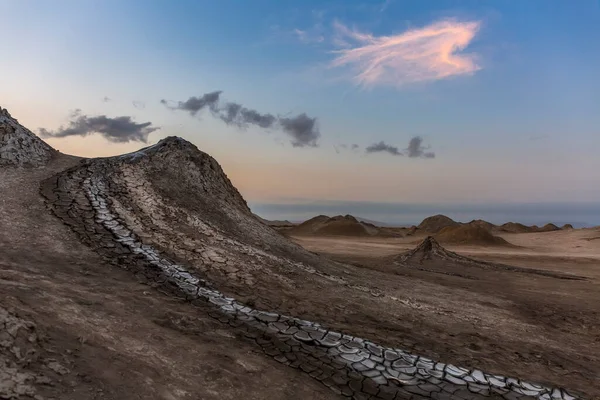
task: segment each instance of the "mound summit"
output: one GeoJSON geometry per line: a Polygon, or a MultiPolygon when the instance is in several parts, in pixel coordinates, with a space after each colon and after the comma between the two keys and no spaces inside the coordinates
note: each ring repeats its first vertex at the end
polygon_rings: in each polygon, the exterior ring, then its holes
{"type": "Polygon", "coordinates": [[[349,237],[390,236],[399,235],[390,228],[380,227],[368,222],[362,221],[351,215],[341,215],[330,217],[323,215],[319,215],[308,220],[288,230],[286,234],[301,236],[305,235],[324,236],[345,236],[349,237]]]}
{"type": "Polygon", "coordinates": [[[418,226],[418,229],[428,233],[438,233],[443,229],[449,227],[456,227],[461,224],[444,215],[438,214],[433,216],[425,218],[418,226]]]}
{"type": "Polygon", "coordinates": [[[29,130],[21,125],[16,119],[11,116],[7,109],[0,108],[0,167],[5,166],[28,167],[40,167],[46,165],[56,153],[54,149],[29,130]]]}
{"type": "Polygon", "coordinates": [[[469,245],[500,246],[511,245],[506,240],[500,237],[492,235],[489,230],[479,225],[466,224],[464,225],[446,227],[439,231],[435,236],[436,239],[445,244],[469,245]]]}

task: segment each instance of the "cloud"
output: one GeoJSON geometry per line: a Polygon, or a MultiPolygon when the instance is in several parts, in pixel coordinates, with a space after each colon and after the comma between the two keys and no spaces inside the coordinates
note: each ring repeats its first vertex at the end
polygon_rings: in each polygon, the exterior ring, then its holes
{"type": "Polygon", "coordinates": [[[228,102],[215,112],[224,122],[231,125],[235,125],[241,128],[245,128],[249,125],[255,125],[267,129],[273,127],[277,120],[277,118],[271,114],[262,114],[255,110],[246,108],[237,103],[228,102]]]}
{"type": "Polygon", "coordinates": [[[193,117],[199,112],[207,107],[208,107],[212,110],[214,110],[219,101],[220,96],[223,91],[215,91],[213,92],[207,93],[200,97],[191,97],[184,102],[179,101],[176,106],[170,106],[166,100],[161,100],[161,103],[170,108],[174,110],[181,110],[189,112],[193,117]]]}
{"type": "Polygon", "coordinates": [[[139,123],[135,123],[130,116],[124,116],[112,118],[105,115],[93,116],[82,115],[79,109],[72,113],[68,126],[65,127],[61,126],[57,131],[50,131],[40,127],[40,136],[47,137],[62,138],[72,136],[85,136],[97,133],[101,135],[111,142],[122,143],[133,141],[137,141],[147,143],[149,134],[161,128],[153,127],[151,122],[139,123]]]}
{"type": "Polygon", "coordinates": [[[316,118],[310,118],[304,113],[303,113],[291,118],[279,118],[279,122],[285,132],[293,138],[291,142],[294,147],[318,147],[317,143],[320,136],[320,133],[316,123],[317,122],[316,118]]]}
{"type": "Polygon", "coordinates": [[[347,144],[343,143],[338,145],[333,145],[334,149],[338,154],[341,152],[340,149],[345,149],[343,150],[349,149],[354,152],[359,149],[360,146],[357,144],[347,144]]]}
{"type": "Polygon", "coordinates": [[[350,78],[358,85],[363,87],[386,86],[400,87],[408,83],[432,81],[463,75],[470,75],[482,68],[476,63],[474,54],[457,53],[469,45],[480,27],[480,22],[461,22],[454,20],[443,20],[421,28],[413,29],[392,36],[377,36],[351,29],[338,22],[333,23],[337,34],[334,42],[345,48],[334,51],[335,57],[328,65],[332,68],[348,68],[351,72],[350,78]]]}
{"type": "Polygon", "coordinates": [[[325,24],[325,18],[326,10],[312,10],[309,18],[310,24],[305,25],[304,29],[296,28],[290,32],[299,42],[306,44],[317,44],[325,42],[326,27],[325,24]]]}
{"type": "Polygon", "coordinates": [[[169,102],[163,99],[161,103],[170,109],[186,111],[195,116],[204,109],[209,109],[213,116],[220,119],[227,124],[243,129],[251,125],[265,129],[278,128],[291,137],[291,144],[295,147],[317,147],[320,136],[316,118],[312,118],[303,113],[293,117],[286,117],[276,116],[270,113],[261,113],[257,111],[246,107],[238,103],[232,102],[220,103],[220,98],[222,91],[215,91],[203,95],[199,97],[191,97],[185,101],[180,101],[174,106],[169,105],[169,102]]]}
{"type": "Polygon", "coordinates": [[[379,11],[382,12],[384,12],[391,4],[393,0],[385,0],[382,4],[379,11]]]}
{"type": "Polygon", "coordinates": [[[380,143],[375,143],[369,146],[365,149],[366,153],[371,153],[386,152],[392,155],[397,156],[402,156],[403,154],[397,149],[399,148],[389,145],[382,141],[378,142],[380,143]]]}
{"type": "Polygon", "coordinates": [[[366,153],[377,153],[386,152],[392,155],[397,156],[402,156],[406,155],[410,158],[435,158],[435,153],[431,152],[425,152],[429,148],[422,145],[422,137],[416,136],[411,138],[409,142],[408,147],[401,153],[397,147],[389,145],[382,141],[373,144],[367,147],[365,150],[366,153]]]}
{"type": "Polygon", "coordinates": [[[135,108],[140,109],[144,109],[146,105],[145,102],[141,101],[132,101],[132,104],[135,108]]]}
{"type": "Polygon", "coordinates": [[[406,153],[408,157],[413,158],[435,158],[435,153],[431,152],[425,152],[426,148],[422,146],[422,138],[418,136],[412,138],[409,142],[408,148],[406,149],[406,153]]]}
{"type": "Polygon", "coordinates": [[[294,29],[293,34],[297,37],[299,41],[306,44],[313,43],[319,43],[324,42],[325,38],[320,32],[321,27],[317,26],[308,30],[294,29]]]}

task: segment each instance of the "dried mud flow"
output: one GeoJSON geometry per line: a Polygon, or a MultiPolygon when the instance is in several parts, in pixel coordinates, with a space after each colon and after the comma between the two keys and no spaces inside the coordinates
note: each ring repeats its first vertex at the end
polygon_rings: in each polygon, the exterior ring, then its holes
{"type": "MultiPolygon", "coordinates": [[[[565,400],[582,398],[564,389],[547,387],[520,379],[501,376],[439,362],[353,335],[328,328],[320,323],[285,315],[277,305],[265,300],[252,304],[244,301],[245,295],[237,298],[226,295],[227,291],[241,293],[256,292],[268,300],[274,291],[314,285],[325,290],[339,290],[347,294],[354,290],[343,274],[343,267],[304,250],[257,220],[251,213],[242,197],[228,180],[215,160],[184,140],[171,137],[138,152],[116,157],[86,160],[42,182],[41,191],[51,212],[73,230],[81,240],[109,262],[127,270],[138,280],[197,306],[198,312],[206,312],[233,331],[240,333],[281,364],[281,368],[296,368],[330,388],[331,393],[356,399],[479,399],[483,398],[565,400]]],[[[475,262],[445,250],[430,238],[414,251],[397,259],[401,264],[419,258],[418,264],[432,256],[459,262],[475,262]]],[[[515,268],[511,267],[481,263],[482,268],[515,268]]],[[[295,310],[293,306],[281,304],[284,310],[295,310]]]]}

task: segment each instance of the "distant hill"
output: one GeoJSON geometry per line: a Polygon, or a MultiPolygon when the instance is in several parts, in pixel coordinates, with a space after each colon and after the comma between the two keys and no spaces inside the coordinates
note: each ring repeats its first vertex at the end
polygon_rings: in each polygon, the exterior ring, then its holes
{"type": "Polygon", "coordinates": [[[447,244],[473,245],[494,246],[508,246],[511,244],[501,237],[492,235],[492,233],[483,226],[474,224],[463,224],[465,225],[453,226],[449,226],[442,229],[438,234],[434,236],[439,242],[447,244]]]}
{"type": "Polygon", "coordinates": [[[502,224],[498,229],[501,231],[513,233],[526,233],[535,231],[535,228],[518,223],[512,222],[507,222],[509,223],[502,224]]]}
{"type": "Polygon", "coordinates": [[[504,232],[515,233],[523,233],[544,232],[548,232],[557,231],[563,229],[573,229],[573,226],[569,224],[566,224],[561,228],[556,225],[552,223],[545,224],[544,226],[540,227],[536,225],[529,226],[519,223],[509,222],[497,227],[498,231],[504,232]]]}
{"type": "Polygon", "coordinates": [[[256,214],[253,214],[258,220],[267,225],[275,227],[286,226],[291,226],[295,225],[294,223],[287,220],[268,220],[261,217],[256,214]]]}
{"type": "Polygon", "coordinates": [[[538,229],[539,232],[548,232],[560,230],[562,229],[551,223],[549,223],[538,229]]]}
{"type": "Polygon", "coordinates": [[[472,221],[468,223],[468,225],[481,227],[482,228],[489,232],[490,232],[494,229],[498,227],[497,226],[489,222],[484,220],[479,219],[477,220],[472,220],[472,221]]]}
{"type": "Polygon", "coordinates": [[[360,237],[377,236],[384,237],[401,236],[401,234],[389,228],[376,226],[375,224],[363,221],[351,215],[329,217],[324,215],[319,215],[285,231],[288,235],[296,235],[301,236],[305,235],[324,236],[349,236],[360,237]]]}
{"type": "Polygon", "coordinates": [[[394,224],[382,222],[380,221],[372,220],[358,216],[355,217],[358,221],[368,223],[374,225],[378,227],[399,227],[399,225],[398,224],[394,224]]]}
{"type": "Polygon", "coordinates": [[[444,215],[439,214],[424,219],[418,226],[418,229],[425,232],[434,234],[439,232],[443,229],[447,227],[456,227],[461,225],[459,223],[444,215]]]}

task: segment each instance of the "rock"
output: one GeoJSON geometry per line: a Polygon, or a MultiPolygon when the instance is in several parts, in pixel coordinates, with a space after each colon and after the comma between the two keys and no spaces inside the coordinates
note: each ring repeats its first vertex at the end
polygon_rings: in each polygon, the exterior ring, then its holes
{"type": "Polygon", "coordinates": [[[7,110],[0,107],[0,166],[35,167],[45,166],[56,152],[53,148],[46,143],[29,130],[21,125],[9,114],[7,110]]]}
{"type": "Polygon", "coordinates": [[[56,361],[51,361],[45,365],[47,366],[47,367],[60,375],[65,375],[67,374],[71,371],[56,361]]]}

